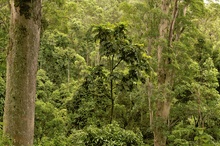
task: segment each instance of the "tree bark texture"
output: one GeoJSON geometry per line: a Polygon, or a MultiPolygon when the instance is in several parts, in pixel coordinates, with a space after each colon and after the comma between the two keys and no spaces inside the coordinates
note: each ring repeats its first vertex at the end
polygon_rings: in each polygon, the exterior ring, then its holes
{"type": "Polygon", "coordinates": [[[153,130],[154,134],[154,146],[165,146],[166,144],[166,131],[167,123],[170,112],[172,98],[168,90],[172,90],[173,74],[173,70],[168,68],[168,66],[172,64],[172,62],[171,58],[168,58],[163,55],[166,51],[167,54],[172,48],[172,42],[174,30],[175,21],[177,17],[178,11],[178,5],[177,0],[172,1],[168,0],[161,0],[161,11],[164,15],[166,17],[161,18],[158,30],[159,30],[159,37],[158,37],[161,42],[158,46],[157,51],[158,66],[157,67],[158,82],[157,87],[158,85],[158,91],[161,98],[157,99],[156,102],[155,113],[153,130]],[[171,20],[168,17],[171,13],[173,15],[171,20]],[[172,10],[173,7],[173,12],[172,10]]]}
{"type": "Polygon", "coordinates": [[[10,37],[8,50],[7,55],[7,68],[6,91],[6,95],[4,113],[4,122],[3,129],[4,135],[10,138],[15,146],[33,146],[34,128],[35,99],[36,91],[36,78],[37,66],[38,52],[40,44],[41,6],[41,0],[10,0],[11,17],[10,24],[10,37]]]}

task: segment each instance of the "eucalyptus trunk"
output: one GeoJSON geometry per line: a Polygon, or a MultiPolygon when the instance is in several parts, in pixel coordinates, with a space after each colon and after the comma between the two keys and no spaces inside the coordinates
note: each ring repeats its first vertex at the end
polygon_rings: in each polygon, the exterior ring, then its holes
{"type": "Polygon", "coordinates": [[[171,1],[169,0],[162,0],[161,2],[161,6],[160,8],[163,13],[165,17],[162,17],[160,21],[158,31],[159,29],[159,34],[158,41],[159,39],[162,43],[159,44],[157,50],[157,58],[158,64],[157,68],[158,82],[157,87],[158,85],[158,93],[159,97],[156,101],[155,113],[153,130],[154,134],[154,146],[165,146],[166,144],[166,138],[167,140],[166,132],[168,125],[168,120],[170,112],[171,105],[172,99],[171,94],[170,94],[173,87],[174,72],[173,68],[168,67],[172,65],[172,58],[167,57],[163,54],[172,52],[173,47],[172,46],[173,39],[174,33],[174,28],[178,12],[178,0],[171,1]],[[172,15],[171,19],[167,16],[172,15]]]}
{"type": "Polygon", "coordinates": [[[4,123],[3,128],[4,136],[10,138],[15,146],[33,146],[34,128],[35,99],[36,93],[36,76],[37,68],[38,52],[40,43],[41,5],[41,0],[10,0],[11,17],[10,24],[10,38],[9,45],[7,53],[7,68],[6,91],[6,95],[4,111],[4,123]]]}

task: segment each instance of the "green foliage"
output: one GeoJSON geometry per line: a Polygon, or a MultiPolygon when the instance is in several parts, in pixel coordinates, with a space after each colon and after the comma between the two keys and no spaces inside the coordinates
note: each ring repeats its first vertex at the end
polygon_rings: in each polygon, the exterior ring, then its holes
{"type": "Polygon", "coordinates": [[[0,12],[1,10],[0,17],[0,122],[4,121],[3,120],[3,112],[4,106],[5,90],[6,85],[5,81],[6,67],[6,51],[8,39],[8,35],[9,21],[9,15],[8,2],[5,0],[4,0],[0,2],[0,12]]]}
{"type": "Polygon", "coordinates": [[[49,101],[49,99],[53,91],[54,87],[54,85],[49,79],[46,75],[46,73],[43,69],[39,69],[41,70],[38,70],[37,75],[37,98],[42,100],[43,101],[49,101]]]}
{"type": "MultiPolygon", "coordinates": [[[[204,128],[201,128],[195,127],[192,125],[191,124],[185,127],[185,126],[182,120],[178,125],[176,125],[172,132],[168,137],[168,140],[172,143],[169,145],[215,145],[215,143],[213,137],[206,132],[208,131],[204,128]]],[[[190,122],[190,119],[189,120],[190,122]]]]}
{"type": "Polygon", "coordinates": [[[106,61],[95,67],[90,71],[90,75],[86,77],[84,82],[79,89],[72,99],[68,101],[67,106],[68,111],[70,114],[71,123],[72,127],[70,128],[75,128],[79,129],[83,128],[87,125],[93,124],[97,125],[102,125],[109,120],[111,124],[114,113],[115,99],[119,98],[118,94],[123,91],[128,92],[132,91],[140,80],[144,82],[143,76],[149,71],[148,62],[149,58],[144,52],[139,45],[134,45],[128,37],[126,31],[125,25],[121,24],[112,28],[106,28],[103,26],[99,26],[94,29],[93,33],[95,33],[94,39],[100,42],[100,60],[107,58],[106,61]]]}
{"type": "Polygon", "coordinates": [[[40,145],[67,145],[65,144],[66,140],[65,134],[66,128],[65,130],[66,120],[66,111],[65,109],[61,110],[59,110],[50,103],[49,102],[45,102],[38,100],[36,102],[36,106],[35,125],[35,142],[40,145]]]}
{"type": "Polygon", "coordinates": [[[0,122],[0,137],[1,137],[0,141],[0,145],[2,145],[13,146],[12,142],[8,137],[4,136],[3,135],[3,122],[0,122]]]}
{"type": "MultiPolygon", "coordinates": [[[[164,70],[173,72],[173,87],[166,85],[164,91],[168,92],[173,100],[166,131],[168,140],[166,144],[172,146],[187,145],[219,145],[220,137],[220,106],[219,102],[220,64],[219,38],[220,34],[219,4],[215,3],[204,4],[203,0],[186,0],[178,1],[178,13],[174,27],[172,49],[167,46],[167,40],[158,39],[159,35],[159,25],[164,18],[171,24],[173,17],[173,5],[170,6],[170,11],[166,14],[162,13],[159,0],[82,0],[44,0],[42,5],[43,17],[42,21],[41,46],[39,57],[39,69],[37,73],[36,117],[35,126],[35,145],[43,146],[96,145],[144,145],[153,143],[153,136],[150,117],[153,113],[157,98],[164,99],[163,95],[168,93],[158,92],[157,79],[157,50],[159,45],[164,47],[164,57],[172,59],[172,63],[164,66],[164,70]],[[118,121],[109,124],[112,115],[112,121],[118,121]]],[[[6,60],[10,11],[7,0],[1,0],[0,6],[0,123],[3,118],[3,110],[5,91],[6,60]]],[[[4,137],[4,141],[0,140],[0,145],[11,145],[10,140],[4,137]]],[[[0,127],[0,138],[3,131],[1,122],[0,127]]]]}
{"type": "Polygon", "coordinates": [[[117,123],[113,122],[113,124],[109,124],[100,128],[90,125],[92,126],[87,127],[84,131],[80,130],[76,130],[70,135],[69,140],[70,140],[72,144],[77,145],[84,146],[82,145],[92,146],[96,145],[97,146],[116,146],[125,145],[130,146],[143,145],[142,139],[142,135],[140,133],[136,134],[132,131],[128,130],[125,130],[119,127],[119,126],[117,123]]]}
{"type": "Polygon", "coordinates": [[[0,122],[3,121],[3,114],[4,104],[5,90],[5,85],[6,87],[4,79],[1,77],[0,78],[0,122]]]}
{"type": "Polygon", "coordinates": [[[109,105],[109,92],[107,88],[108,86],[106,82],[106,76],[103,71],[103,69],[100,65],[91,71],[91,75],[88,76],[77,92],[73,97],[72,99],[68,101],[67,106],[68,112],[71,113],[71,125],[75,125],[76,127],[74,128],[78,128],[80,129],[87,125],[92,124],[100,124],[105,121],[107,117],[106,112],[107,108],[109,105]],[[101,119],[98,119],[94,120],[94,117],[98,117],[101,119]]]}
{"type": "Polygon", "coordinates": [[[12,142],[13,141],[8,138],[9,137],[4,137],[0,134],[1,137],[0,144],[1,145],[13,146],[12,142]]]}
{"type": "Polygon", "coordinates": [[[71,48],[70,47],[70,43],[69,39],[66,35],[58,31],[51,34],[51,32],[44,32],[44,35],[41,43],[42,45],[40,52],[39,60],[39,64],[40,68],[46,71],[47,75],[52,82],[58,85],[62,83],[64,83],[71,80],[72,79],[77,79],[81,76],[82,77],[86,75],[86,71],[87,67],[85,60],[81,55],[77,54],[75,50],[71,48]]]}
{"type": "Polygon", "coordinates": [[[99,26],[95,28],[93,33],[95,33],[95,40],[98,40],[100,45],[100,49],[99,50],[101,57],[105,56],[110,59],[108,66],[110,73],[110,74],[113,78],[115,74],[118,74],[117,70],[121,64],[126,65],[128,65],[127,66],[129,70],[127,74],[127,75],[122,78],[123,81],[136,80],[142,77],[141,75],[142,75],[140,71],[145,71],[145,73],[148,73],[150,69],[149,68],[149,64],[148,62],[150,58],[144,51],[141,44],[134,44],[127,34],[126,24],[119,24],[116,26],[112,26],[113,28],[106,26],[99,26]]]}

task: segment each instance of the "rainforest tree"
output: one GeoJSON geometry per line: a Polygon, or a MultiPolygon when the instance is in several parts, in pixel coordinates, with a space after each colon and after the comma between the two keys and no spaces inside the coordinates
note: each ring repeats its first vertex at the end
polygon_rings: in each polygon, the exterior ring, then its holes
{"type": "MultiPolygon", "coordinates": [[[[4,124],[4,136],[10,138],[15,145],[29,145],[20,142],[25,142],[21,138],[28,134],[28,144],[32,145],[33,129],[29,129],[28,125],[34,128],[34,145],[137,145],[171,146],[176,145],[219,145],[219,127],[220,119],[219,82],[220,60],[219,41],[220,33],[219,4],[211,0],[150,0],[43,0],[41,23],[35,9],[40,15],[40,9],[37,5],[38,0],[11,0],[10,4],[12,15],[10,23],[10,11],[7,0],[0,0],[0,117],[0,137],[3,133],[4,124]],[[40,48],[38,60],[38,71],[36,67],[36,58],[39,46],[39,34],[41,35],[40,48]],[[35,93],[36,93],[36,109],[33,111],[35,93]],[[33,80],[37,71],[37,83],[33,80]],[[35,113],[35,124],[33,125],[33,112],[35,113]],[[5,61],[7,55],[7,68],[5,61]],[[6,67],[7,69],[7,82],[6,79],[6,67]],[[5,115],[3,123],[3,111],[5,115]],[[3,107],[5,102],[5,112],[3,107]],[[35,83],[37,87],[35,91],[35,83]]],[[[0,145],[10,145],[9,141],[0,140],[0,145]]]]}
{"type": "Polygon", "coordinates": [[[35,104],[36,88],[36,76],[37,68],[38,52],[40,43],[41,5],[41,0],[25,1],[11,0],[10,3],[11,14],[9,42],[9,46],[7,52],[7,71],[6,92],[6,96],[4,112],[4,123],[3,127],[4,131],[4,136],[9,137],[12,141],[15,146],[19,146],[21,145],[28,146],[33,145],[34,125],[35,104]]]}

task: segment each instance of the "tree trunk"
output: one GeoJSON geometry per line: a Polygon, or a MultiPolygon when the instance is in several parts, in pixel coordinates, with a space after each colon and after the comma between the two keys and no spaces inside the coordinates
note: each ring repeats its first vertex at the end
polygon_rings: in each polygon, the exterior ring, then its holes
{"type": "Polygon", "coordinates": [[[154,126],[154,146],[166,146],[166,132],[165,134],[167,127],[166,129],[167,125],[167,122],[170,111],[171,102],[168,100],[164,101],[157,101],[156,114],[156,120],[153,121],[157,123],[154,126]]]}
{"type": "MultiPolygon", "coordinates": [[[[170,22],[168,18],[161,18],[159,26],[159,40],[162,41],[166,40],[168,42],[162,42],[162,43],[158,45],[157,55],[158,63],[157,69],[158,79],[158,95],[159,93],[162,97],[156,100],[156,108],[154,120],[154,146],[166,146],[166,135],[167,123],[170,111],[171,102],[171,98],[169,92],[172,88],[172,82],[173,78],[172,77],[173,73],[172,70],[168,69],[167,66],[172,63],[170,58],[164,57],[164,52],[168,52],[169,51],[164,49],[171,49],[171,45],[173,36],[173,31],[175,22],[177,15],[177,0],[175,0],[175,8],[173,12],[173,20],[170,22]]],[[[161,3],[161,11],[165,14],[163,15],[168,16],[170,12],[170,5],[173,3],[168,0],[162,0],[161,3]]]]}
{"type": "Polygon", "coordinates": [[[149,118],[150,124],[149,124],[151,128],[153,125],[153,113],[152,104],[151,97],[152,99],[152,94],[153,86],[149,79],[148,78],[147,85],[148,83],[147,88],[148,94],[147,92],[148,96],[148,104],[149,114],[149,118]]]}
{"type": "Polygon", "coordinates": [[[29,146],[33,145],[34,127],[35,98],[36,92],[36,79],[37,65],[38,53],[40,42],[40,38],[41,6],[41,0],[10,0],[11,15],[10,28],[10,40],[7,55],[7,68],[6,91],[6,95],[4,113],[4,123],[3,127],[4,135],[10,138],[15,146],[29,146]]]}
{"type": "MultiPolygon", "coordinates": [[[[111,106],[110,120],[110,124],[112,124],[114,112],[114,108],[115,104],[114,106],[114,101],[113,86],[113,80],[111,77],[110,84],[110,92],[111,106]]],[[[113,73],[114,67],[113,69],[114,63],[114,55],[113,55],[110,61],[110,75],[113,75],[113,73]]]]}

